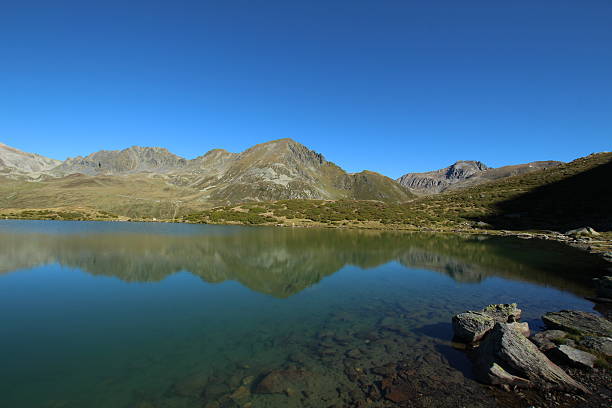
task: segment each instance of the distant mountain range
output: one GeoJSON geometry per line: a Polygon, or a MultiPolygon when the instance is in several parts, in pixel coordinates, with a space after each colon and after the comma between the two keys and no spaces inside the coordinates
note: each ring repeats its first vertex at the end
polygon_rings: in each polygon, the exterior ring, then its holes
{"type": "Polygon", "coordinates": [[[418,195],[439,193],[444,191],[483,183],[558,165],[561,162],[537,162],[493,169],[478,161],[460,161],[444,169],[423,173],[409,173],[395,180],[371,171],[348,173],[316,152],[290,139],[282,139],[256,145],[238,154],[219,149],[212,150],[203,155],[191,160],[180,157],[163,148],[134,146],[123,150],[109,151],[105,150],[60,161],[25,152],[0,144],[0,175],[10,182],[11,193],[0,199],[0,208],[19,208],[76,205],[101,207],[125,214],[126,206],[148,212],[147,207],[174,206],[188,207],[192,209],[252,201],[265,201],[287,199],[347,199],[404,202],[414,199],[418,195]],[[32,181],[40,183],[37,187],[32,185],[32,181]]]}

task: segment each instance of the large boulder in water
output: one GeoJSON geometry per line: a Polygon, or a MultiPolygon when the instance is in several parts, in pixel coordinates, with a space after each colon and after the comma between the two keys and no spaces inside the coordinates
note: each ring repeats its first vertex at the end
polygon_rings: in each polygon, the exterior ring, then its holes
{"type": "Polygon", "coordinates": [[[455,338],[460,341],[469,343],[478,341],[482,339],[486,333],[494,327],[495,321],[485,313],[479,312],[468,311],[463,313],[458,314],[453,317],[452,322],[455,338]]]}
{"type": "Polygon", "coordinates": [[[603,337],[612,337],[612,322],[605,319],[594,314],[580,311],[562,310],[563,311],[547,313],[541,317],[548,328],[561,330],[581,335],[589,335],[603,337]]]}
{"type": "Polygon", "coordinates": [[[478,379],[486,383],[499,385],[508,384],[529,387],[538,387],[546,389],[554,389],[589,392],[584,386],[573,379],[562,369],[549,360],[536,346],[510,324],[502,323],[496,323],[494,327],[485,338],[478,349],[475,358],[474,371],[478,379]]]}
{"type": "MultiPolygon", "coordinates": [[[[521,316],[522,311],[518,308],[516,303],[510,304],[496,304],[488,305],[480,311],[467,311],[454,316],[452,321],[455,339],[462,342],[472,343],[481,340],[487,332],[493,328],[496,322],[505,323],[516,322],[521,316]]],[[[518,326],[525,335],[529,337],[529,329],[527,324],[523,323],[518,326]]]]}

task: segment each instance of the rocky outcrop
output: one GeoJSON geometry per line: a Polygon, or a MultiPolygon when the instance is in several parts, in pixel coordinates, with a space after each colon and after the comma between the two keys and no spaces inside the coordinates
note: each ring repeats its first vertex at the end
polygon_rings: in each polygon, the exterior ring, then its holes
{"type": "Polygon", "coordinates": [[[451,185],[466,179],[484,171],[489,168],[484,163],[477,161],[458,161],[452,165],[443,169],[422,173],[409,173],[402,176],[396,180],[399,184],[413,191],[425,194],[439,193],[445,190],[451,185]]]}
{"type": "Polygon", "coordinates": [[[547,313],[541,318],[548,328],[561,330],[572,333],[582,335],[590,335],[600,337],[612,337],[612,323],[603,318],[590,313],[580,311],[562,310],[563,311],[547,313]]]}
{"type": "Polygon", "coordinates": [[[584,386],[573,379],[544,355],[536,346],[510,324],[504,323],[496,323],[494,327],[485,338],[476,352],[474,371],[479,380],[489,384],[500,385],[505,384],[529,387],[537,387],[547,389],[555,389],[588,392],[584,386]]]}

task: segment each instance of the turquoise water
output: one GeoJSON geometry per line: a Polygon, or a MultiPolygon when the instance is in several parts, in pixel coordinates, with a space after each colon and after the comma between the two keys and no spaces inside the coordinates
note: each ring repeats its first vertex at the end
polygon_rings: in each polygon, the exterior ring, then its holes
{"type": "Polygon", "coordinates": [[[597,259],[554,243],[495,238],[355,231],[138,223],[30,221],[0,221],[0,407],[221,407],[350,406],[363,402],[375,407],[393,405],[381,382],[388,376],[401,379],[400,369],[409,372],[420,406],[451,406],[455,400],[472,401],[473,406],[491,406],[493,399],[471,379],[470,364],[462,353],[452,348],[450,322],[452,314],[493,303],[518,302],[531,326],[537,329],[541,313],[565,308],[591,310],[593,305],[582,297],[590,293],[589,279],[602,271],[597,259]],[[383,366],[392,366],[394,373],[380,374],[383,366]]]}

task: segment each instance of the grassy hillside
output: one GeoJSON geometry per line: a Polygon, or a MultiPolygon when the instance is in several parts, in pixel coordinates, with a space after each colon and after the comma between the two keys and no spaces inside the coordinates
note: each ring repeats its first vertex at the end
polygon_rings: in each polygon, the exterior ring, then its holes
{"type": "Polygon", "coordinates": [[[195,211],[199,206],[192,204],[197,196],[197,190],[170,185],[160,176],[135,175],[119,176],[88,176],[77,174],[57,179],[52,178],[41,182],[29,182],[21,180],[4,179],[0,184],[0,214],[17,213],[34,209],[81,208],[128,217],[143,217],[163,219],[171,219],[176,216],[195,211]]]}

